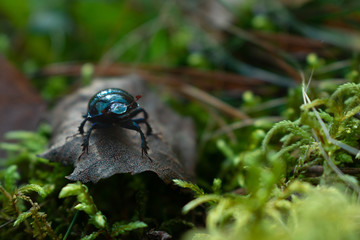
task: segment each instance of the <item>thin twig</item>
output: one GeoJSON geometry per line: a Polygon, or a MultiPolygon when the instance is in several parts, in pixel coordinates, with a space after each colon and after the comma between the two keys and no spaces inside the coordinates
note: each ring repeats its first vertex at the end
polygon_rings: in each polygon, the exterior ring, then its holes
{"type": "MultiPolygon", "coordinates": [[[[305,170],[304,174],[307,175],[321,176],[322,175],[324,171],[324,167],[320,165],[314,165],[316,166],[311,166],[305,169],[303,170],[305,170]]],[[[340,171],[345,174],[357,176],[358,175],[360,175],[360,168],[339,168],[340,171]]]]}
{"type": "Polygon", "coordinates": [[[249,119],[249,117],[244,113],[238,109],[231,106],[202,90],[193,86],[191,86],[187,84],[183,84],[180,89],[181,92],[186,95],[194,99],[196,99],[212,106],[213,106],[219,110],[230,116],[240,119],[249,119]]]}
{"type": "Polygon", "coordinates": [[[233,123],[225,126],[212,133],[211,135],[207,136],[206,140],[207,140],[221,136],[221,135],[226,134],[235,130],[237,130],[245,127],[254,125],[256,122],[261,121],[266,121],[277,122],[282,120],[282,118],[280,117],[274,116],[276,117],[269,117],[253,119],[246,119],[242,121],[236,122],[233,123]]]}
{"type": "Polygon", "coordinates": [[[1,225],[0,224],[0,229],[11,223],[15,221],[14,219],[11,219],[9,220],[1,225]]]}

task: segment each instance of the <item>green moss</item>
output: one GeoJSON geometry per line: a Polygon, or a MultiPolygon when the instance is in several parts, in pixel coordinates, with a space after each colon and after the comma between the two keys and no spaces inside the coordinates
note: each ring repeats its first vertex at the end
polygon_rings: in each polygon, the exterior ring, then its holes
{"type": "MultiPolygon", "coordinates": [[[[350,167],[356,165],[356,148],[360,135],[358,129],[359,120],[352,117],[358,106],[354,103],[360,95],[357,84],[343,84],[333,94],[320,100],[315,99],[303,105],[300,118],[294,121],[285,120],[275,124],[271,130],[267,132],[260,147],[237,154],[226,141],[220,140],[217,145],[231,165],[236,171],[230,170],[226,173],[239,181],[232,191],[222,191],[217,188],[213,192],[197,194],[195,199],[184,206],[184,212],[199,211],[198,206],[203,205],[206,209],[206,225],[204,229],[195,229],[187,233],[183,239],[240,239],[270,239],[356,239],[360,237],[360,227],[356,220],[360,217],[360,207],[358,200],[359,188],[357,178],[349,175],[343,175],[337,167],[350,167]],[[319,186],[313,186],[314,179],[305,174],[310,167],[316,165],[324,168],[323,174],[317,175],[319,186]]],[[[180,186],[196,190],[194,185],[177,184],[180,186]]]]}

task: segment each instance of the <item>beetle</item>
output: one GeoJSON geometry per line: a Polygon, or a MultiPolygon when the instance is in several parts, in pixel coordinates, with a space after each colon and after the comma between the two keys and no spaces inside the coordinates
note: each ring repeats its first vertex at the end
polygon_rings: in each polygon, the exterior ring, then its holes
{"type": "Polygon", "coordinates": [[[141,140],[142,155],[145,155],[152,161],[148,154],[149,149],[146,138],[139,124],[144,123],[147,127],[147,135],[152,135],[152,129],[147,120],[148,118],[148,114],[144,109],[140,107],[137,101],[142,96],[139,95],[135,98],[130,94],[124,90],[117,88],[109,88],[100,91],[97,93],[89,100],[87,114],[83,115],[84,119],[81,123],[78,129],[80,134],[84,135],[84,127],[87,121],[91,122],[91,126],[87,132],[82,144],[82,152],[78,159],[80,159],[83,154],[88,151],[89,142],[91,134],[94,129],[111,127],[116,125],[121,127],[139,132],[141,140]],[[143,113],[144,117],[133,119],[138,113],[143,113]]]}

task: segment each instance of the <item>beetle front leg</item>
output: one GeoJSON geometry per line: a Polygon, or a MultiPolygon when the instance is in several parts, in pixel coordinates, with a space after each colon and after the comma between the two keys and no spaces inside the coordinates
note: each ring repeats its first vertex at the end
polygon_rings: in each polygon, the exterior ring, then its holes
{"type": "Polygon", "coordinates": [[[152,160],[148,154],[147,150],[149,149],[145,136],[140,127],[134,120],[130,120],[130,121],[124,123],[123,122],[121,126],[124,128],[130,129],[139,132],[141,139],[141,144],[142,152],[143,156],[145,154],[151,162],[152,160]]]}
{"type": "Polygon", "coordinates": [[[78,128],[78,129],[81,135],[82,134],[84,133],[84,127],[86,123],[88,120],[88,119],[86,116],[84,120],[83,120],[78,128]]]}
{"type": "Polygon", "coordinates": [[[143,112],[144,116],[144,119],[147,120],[148,118],[148,114],[143,108],[139,108],[139,112],[143,112]]]}
{"type": "Polygon", "coordinates": [[[139,119],[135,119],[131,120],[139,124],[142,123],[144,123],[147,127],[146,136],[147,134],[147,136],[152,134],[152,129],[150,125],[147,121],[146,119],[142,118],[137,118],[139,119]]]}
{"type": "MultiPolygon", "coordinates": [[[[95,123],[93,123],[91,127],[89,129],[86,135],[86,137],[85,137],[81,146],[82,146],[82,152],[78,158],[78,160],[80,159],[85,152],[85,150],[87,154],[88,152],[88,150],[89,142],[92,130],[97,128],[98,125],[95,123]]],[[[86,123],[82,124],[84,123],[81,124],[83,125],[86,123]]],[[[85,119],[84,122],[86,122],[85,119]]],[[[79,128],[80,130],[80,127],[79,128]]]]}
{"type": "Polygon", "coordinates": [[[136,116],[137,115],[142,112],[144,115],[144,117],[143,118],[133,119],[132,121],[136,122],[137,123],[145,123],[147,127],[147,130],[146,135],[151,135],[152,133],[152,129],[150,125],[147,121],[148,117],[148,114],[143,108],[139,107],[139,108],[133,111],[129,117],[131,118],[136,116]]]}

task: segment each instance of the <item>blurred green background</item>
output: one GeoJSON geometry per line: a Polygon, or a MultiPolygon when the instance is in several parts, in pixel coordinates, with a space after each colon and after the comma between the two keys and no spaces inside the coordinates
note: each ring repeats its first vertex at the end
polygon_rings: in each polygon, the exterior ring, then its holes
{"type": "MultiPolygon", "coordinates": [[[[359,231],[358,178],[358,159],[343,147],[345,143],[358,149],[360,123],[353,115],[358,111],[360,72],[360,2],[356,0],[136,0],[128,1],[102,0],[0,0],[0,53],[29,78],[32,85],[51,108],[59,98],[89,83],[84,70],[91,77],[92,67],[115,64],[116,69],[145,70],[152,86],[167,86],[161,97],[180,113],[192,117],[196,123],[199,157],[197,165],[197,186],[190,183],[178,182],[179,186],[193,190],[194,196],[180,195],[178,189],[170,189],[154,176],[117,175],[89,187],[90,193],[96,200],[89,205],[97,204],[108,220],[107,224],[118,231],[135,221],[134,232],[123,239],[142,238],[153,228],[169,232],[178,239],[186,233],[185,239],[237,239],[240,235],[247,239],[357,239],[359,231]],[[311,106],[316,108],[335,139],[343,144],[338,145],[328,142],[311,106]],[[313,102],[304,104],[301,81],[313,79],[307,91],[313,102]],[[192,96],[176,87],[183,83],[201,93],[192,96]],[[223,111],[223,106],[232,106],[234,111],[249,117],[245,120],[223,111]],[[350,175],[336,174],[328,164],[329,158],[339,168],[350,175]],[[173,86],[169,80],[176,80],[178,85],[173,86]],[[158,204],[161,198],[166,204],[158,204]]],[[[68,181],[63,178],[73,170],[35,156],[45,150],[51,131],[48,126],[41,126],[37,133],[19,132],[6,134],[8,138],[19,142],[0,145],[11,154],[1,162],[5,168],[0,171],[0,178],[4,179],[0,197],[4,207],[1,217],[2,236],[11,236],[15,231],[18,240],[26,236],[25,229],[33,235],[40,230],[23,224],[12,228],[13,222],[29,209],[28,196],[46,212],[57,236],[64,235],[75,213],[75,197],[60,201],[58,195],[68,181]],[[19,209],[17,213],[12,208],[18,200],[19,209]],[[34,191],[47,197],[40,198],[34,191]],[[56,212],[61,209],[60,218],[56,212]]],[[[81,215],[72,232],[73,237],[93,239],[107,231],[87,221],[97,215],[93,212],[81,215]]],[[[118,74],[111,71],[105,76],[118,74]]],[[[87,189],[79,184],[78,188],[87,189]]]]}
{"type": "Polygon", "coordinates": [[[38,81],[34,75],[45,66],[56,63],[81,64],[89,62],[102,65],[112,63],[132,63],[135,67],[139,64],[148,64],[166,67],[187,67],[211,70],[223,70],[254,78],[280,86],[293,87],[302,80],[299,71],[310,69],[318,69],[336,61],[340,67],[331,66],[314,72],[325,77],[339,77],[332,72],[349,74],[349,78],[358,78],[356,65],[360,48],[359,21],[359,2],[352,0],[300,0],[296,1],[282,0],[248,0],[240,1],[224,0],[198,1],[138,0],[129,1],[101,0],[48,1],[42,0],[2,0],[0,4],[0,52],[14,63],[31,78],[35,85],[47,99],[60,94],[69,82],[61,78],[56,81],[38,81]]]}

